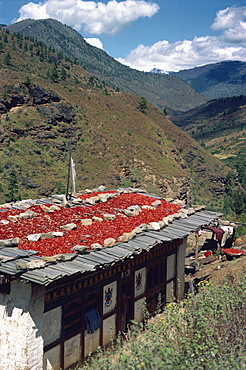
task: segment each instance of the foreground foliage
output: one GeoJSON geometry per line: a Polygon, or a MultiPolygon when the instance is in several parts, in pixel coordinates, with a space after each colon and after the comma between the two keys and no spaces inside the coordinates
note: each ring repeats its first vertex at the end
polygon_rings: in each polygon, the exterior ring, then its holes
{"type": "Polygon", "coordinates": [[[246,369],[246,270],[238,277],[229,274],[221,285],[211,285],[206,281],[200,282],[199,293],[196,297],[188,296],[183,304],[168,304],[163,314],[159,315],[145,323],[145,330],[140,332],[138,326],[133,326],[122,346],[122,338],[118,338],[117,343],[107,351],[99,350],[98,354],[80,369],[175,369],[246,369]]]}

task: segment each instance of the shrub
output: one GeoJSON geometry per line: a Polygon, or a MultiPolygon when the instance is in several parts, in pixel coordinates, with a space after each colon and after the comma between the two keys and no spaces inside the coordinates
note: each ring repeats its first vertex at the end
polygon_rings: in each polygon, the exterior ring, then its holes
{"type": "Polygon", "coordinates": [[[221,285],[210,285],[206,280],[200,283],[198,296],[190,296],[181,304],[167,304],[164,313],[148,321],[145,325],[145,331],[142,325],[133,325],[130,331],[125,336],[125,342],[120,335],[117,340],[109,350],[99,350],[96,356],[91,357],[80,369],[159,369],[181,370],[192,369],[245,369],[246,361],[246,339],[245,335],[246,329],[246,276],[245,271],[237,278],[232,275],[228,276],[221,285]]]}

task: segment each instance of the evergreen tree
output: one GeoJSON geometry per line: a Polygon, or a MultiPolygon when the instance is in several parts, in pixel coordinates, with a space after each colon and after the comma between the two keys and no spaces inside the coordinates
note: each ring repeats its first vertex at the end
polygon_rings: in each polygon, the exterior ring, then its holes
{"type": "Polygon", "coordinates": [[[19,200],[20,198],[18,192],[18,183],[17,174],[15,170],[13,168],[9,174],[7,187],[9,192],[4,195],[7,197],[7,201],[11,201],[10,202],[19,200]]]}
{"type": "Polygon", "coordinates": [[[148,107],[147,104],[146,98],[143,97],[142,96],[138,102],[139,106],[138,104],[137,109],[141,112],[145,114],[147,114],[148,107]]]}
{"type": "Polygon", "coordinates": [[[91,86],[94,86],[94,76],[90,76],[89,78],[89,82],[87,83],[91,86]]]}
{"type": "Polygon", "coordinates": [[[170,112],[168,112],[166,107],[164,107],[163,112],[166,117],[169,113],[170,112]]]}
{"type": "MultiPolygon", "coordinates": [[[[58,78],[59,78],[58,72],[56,67],[54,67],[51,71],[47,71],[49,72],[49,76],[48,77],[50,78],[52,82],[58,82],[58,78]]],[[[48,75],[48,73],[46,74],[48,75]]]]}
{"type": "Polygon", "coordinates": [[[63,68],[62,67],[61,74],[61,80],[65,81],[67,77],[67,73],[65,69],[63,68]]]}
{"type": "Polygon", "coordinates": [[[29,76],[27,76],[25,82],[23,83],[27,86],[30,86],[31,84],[31,80],[29,76]]]}
{"type": "Polygon", "coordinates": [[[11,56],[9,52],[8,52],[5,57],[4,60],[4,64],[7,65],[11,65],[11,56]]]}

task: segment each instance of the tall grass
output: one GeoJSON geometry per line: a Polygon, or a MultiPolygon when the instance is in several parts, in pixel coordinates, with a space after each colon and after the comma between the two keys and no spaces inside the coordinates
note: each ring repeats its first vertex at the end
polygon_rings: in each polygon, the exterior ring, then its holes
{"type": "Polygon", "coordinates": [[[120,370],[133,369],[175,369],[179,370],[186,369],[206,369],[241,370],[246,369],[246,270],[241,275],[228,275],[221,285],[213,285],[206,281],[201,282],[199,288],[199,294],[194,297],[189,295],[181,304],[168,304],[163,313],[149,320],[139,327],[138,325],[133,325],[123,341],[121,336],[106,350],[100,349],[96,355],[90,358],[84,365],[77,368],[86,370],[93,369],[116,369],[120,370]]]}

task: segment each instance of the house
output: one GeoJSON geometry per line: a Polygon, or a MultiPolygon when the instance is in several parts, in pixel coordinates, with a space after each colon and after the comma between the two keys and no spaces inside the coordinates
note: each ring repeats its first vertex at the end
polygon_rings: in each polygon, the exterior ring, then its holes
{"type": "Polygon", "coordinates": [[[174,299],[182,299],[184,292],[184,272],[186,241],[188,235],[217,220],[220,214],[199,208],[183,208],[179,205],[168,203],[160,198],[137,192],[136,189],[122,189],[118,191],[92,193],[67,200],[63,197],[57,196],[34,201],[30,200],[3,206],[0,210],[1,235],[0,242],[0,370],[67,369],[79,360],[83,359],[100,346],[104,346],[117,337],[119,331],[125,331],[130,320],[141,322],[144,318],[143,307],[147,308],[151,315],[158,309],[174,299]]]}

